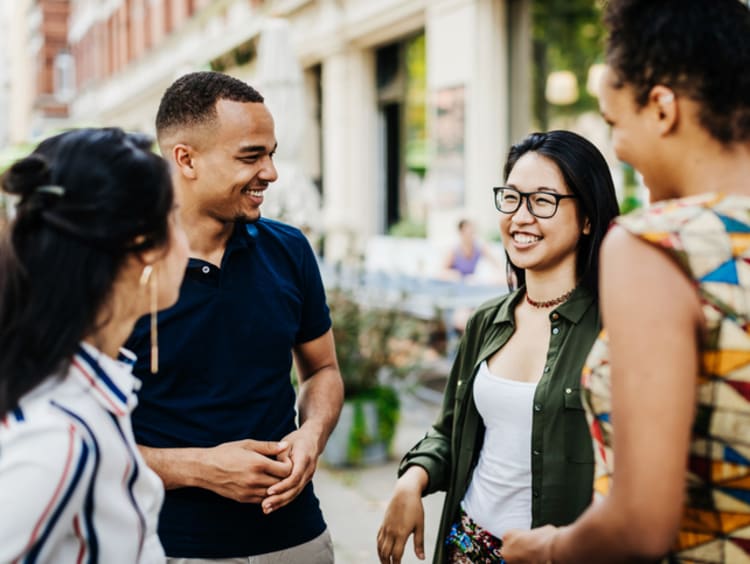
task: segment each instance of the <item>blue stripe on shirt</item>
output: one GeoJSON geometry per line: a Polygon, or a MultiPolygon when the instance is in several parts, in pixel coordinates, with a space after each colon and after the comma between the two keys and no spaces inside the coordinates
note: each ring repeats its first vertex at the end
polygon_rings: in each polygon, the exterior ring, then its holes
{"type": "Polygon", "coordinates": [[[34,545],[28,552],[25,562],[32,564],[36,562],[43,547],[46,541],[50,535],[72,495],[77,488],[85,467],[88,461],[89,453],[89,448],[85,440],[81,437],[81,452],[78,458],[73,476],[65,492],[48,520],[42,533],[34,545]]]}
{"type": "Polygon", "coordinates": [[[117,418],[113,413],[108,413],[122,439],[124,444],[131,458],[131,465],[132,469],[131,474],[128,480],[128,495],[135,510],[140,524],[140,535],[141,542],[138,550],[140,555],[143,545],[143,541],[145,537],[146,525],[146,519],[136,500],[134,490],[134,486],[139,474],[137,459],[135,454],[121,427],[117,418]]]}
{"type": "Polygon", "coordinates": [[[89,353],[81,346],[79,346],[77,353],[91,368],[95,372],[97,377],[104,385],[109,392],[125,405],[127,405],[127,398],[123,392],[116,386],[109,376],[89,353]]]}
{"type": "Polygon", "coordinates": [[[98,537],[94,525],[94,493],[100,462],[100,451],[98,442],[91,428],[82,417],[65,407],[52,400],[51,404],[67,414],[74,419],[84,427],[88,433],[92,442],[94,458],[92,476],[88,487],[84,504],[84,511],[83,518],[87,534],[89,554],[89,562],[98,562],[98,537]]]}

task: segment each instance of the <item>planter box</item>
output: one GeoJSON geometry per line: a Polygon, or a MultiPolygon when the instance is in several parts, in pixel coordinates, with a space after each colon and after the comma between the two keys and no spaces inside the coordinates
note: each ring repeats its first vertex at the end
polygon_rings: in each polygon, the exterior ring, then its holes
{"type": "Polygon", "coordinates": [[[352,398],[344,402],[338,423],[331,435],[320,459],[327,464],[333,466],[353,466],[382,463],[388,460],[398,418],[399,405],[395,391],[388,389],[380,389],[377,397],[352,398]]]}

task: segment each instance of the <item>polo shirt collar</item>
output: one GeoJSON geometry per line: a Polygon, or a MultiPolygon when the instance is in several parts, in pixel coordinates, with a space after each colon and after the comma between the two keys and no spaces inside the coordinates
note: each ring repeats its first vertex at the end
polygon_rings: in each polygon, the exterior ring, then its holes
{"type": "MultiPolygon", "coordinates": [[[[228,240],[222,261],[222,266],[227,257],[234,251],[240,249],[249,249],[255,246],[258,236],[258,229],[257,225],[261,220],[254,222],[242,222],[238,221],[234,223],[233,231],[228,240]]],[[[193,257],[190,257],[187,266],[188,270],[192,269],[201,268],[207,264],[204,260],[193,257]]]]}
{"type": "Polygon", "coordinates": [[[225,257],[229,255],[233,251],[239,249],[250,249],[255,246],[258,236],[258,229],[257,222],[239,222],[235,222],[233,231],[227,243],[225,257]]]}
{"type": "MultiPolygon", "coordinates": [[[[577,286],[574,290],[570,298],[549,312],[555,312],[575,324],[579,322],[594,301],[594,299],[590,292],[581,286],[577,286]]],[[[514,311],[518,303],[525,296],[525,287],[522,286],[511,293],[510,298],[504,301],[498,309],[493,322],[494,324],[507,323],[514,324],[514,311]]]]}

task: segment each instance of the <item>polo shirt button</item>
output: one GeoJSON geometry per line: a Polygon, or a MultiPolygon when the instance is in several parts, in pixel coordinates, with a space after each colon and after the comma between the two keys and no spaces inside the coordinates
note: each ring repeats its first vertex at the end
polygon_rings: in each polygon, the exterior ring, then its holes
{"type": "Polygon", "coordinates": [[[541,412],[542,410],[542,404],[538,403],[534,404],[534,411],[537,412],[541,412]]]}
{"type": "Polygon", "coordinates": [[[535,456],[539,456],[541,453],[541,451],[537,450],[533,450],[533,455],[535,456]]]}
{"type": "Polygon", "coordinates": [[[548,364],[546,367],[545,365],[544,371],[545,373],[549,372],[550,368],[550,367],[548,364]]]}
{"type": "Polygon", "coordinates": [[[570,394],[572,393],[572,389],[570,388],[566,388],[565,391],[566,394],[570,394]]]}
{"type": "Polygon", "coordinates": [[[559,314],[557,312],[553,312],[551,315],[551,319],[554,320],[560,319],[559,318],[559,314]]]}
{"type": "Polygon", "coordinates": [[[557,327],[555,327],[552,329],[552,333],[555,335],[557,335],[560,331],[561,330],[557,327]]]}
{"type": "Polygon", "coordinates": [[[201,269],[204,274],[208,274],[210,271],[210,267],[208,266],[203,266],[201,269]]]}
{"type": "Polygon", "coordinates": [[[539,497],[539,493],[538,489],[533,489],[532,493],[534,498],[538,498],[539,497]]]}

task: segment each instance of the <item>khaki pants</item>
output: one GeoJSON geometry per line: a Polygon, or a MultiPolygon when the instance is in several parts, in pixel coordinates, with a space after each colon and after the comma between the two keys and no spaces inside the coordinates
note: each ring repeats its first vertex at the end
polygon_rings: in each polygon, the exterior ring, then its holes
{"type": "Polygon", "coordinates": [[[167,558],[167,564],[295,564],[299,563],[312,564],[334,564],[334,558],[333,547],[329,531],[326,529],[322,534],[308,542],[291,548],[265,554],[245,557],[220,559],[167,558]]]}

